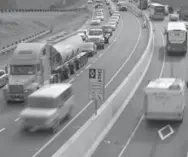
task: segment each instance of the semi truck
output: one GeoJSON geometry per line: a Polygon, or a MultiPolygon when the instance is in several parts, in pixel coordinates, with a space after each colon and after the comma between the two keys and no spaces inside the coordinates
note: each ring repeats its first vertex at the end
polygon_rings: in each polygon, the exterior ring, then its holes
{"type": "Polygon", "coordinates": [[[144,88],[144,114],[146,119],[149,120],[171,120],[180,121],[180,123],[183,119],[185,106],[186,104],[186,90],[187,86],[185,81],[179,78],[158,78],[153,80],[149,81],[148,85],[144,88]]]}
{"type": "Polygon", "coordinates": [[[80,48],[83,43],[82,39],[80,35],[74,35],[55,45],[50,44],[45,42],[41,43],[22,43],[18,44],[16,49],[14,50],[13,55],[7,67],[9,76],[7,85],[3,88],[3,92],[4,96],[6,102],[26,101],[29,94],[30,94],[40,88],[44,85],[52,83],[60,83],[65,80],[69,78],[71,74],[73,74],[82,67],[87,64],[88,58],[86,52],[81,52],[80,48]]]}

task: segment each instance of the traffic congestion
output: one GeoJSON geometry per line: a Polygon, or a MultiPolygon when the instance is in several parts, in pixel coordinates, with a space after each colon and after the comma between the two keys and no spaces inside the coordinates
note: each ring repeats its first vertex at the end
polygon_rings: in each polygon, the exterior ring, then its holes
{"type": "MultiPolygon", "coordinates": [[[[126,58],[120,66],[120,70],[114,68],[115,74],[108,77],[110,83],[127,63],[133,70],[136,64],[142,57],[142,51],[145,51],[145,44],[149,35],[147,27],[141,27],[143,20],[129,12],[128,3],[135,5],[132,1],[126,2],[122,0],[88,0],[87,2],[93,9],[93,14],[87,25],[77,30],[75,34],[55,44],[50,40],[27,43],[19,43],[15,49],[9,63],[0,72],[0,84],[3,100],[8,107],[10,106],[18,109],[9,112],[14,112],[14,117],[19,117],[19,127],[15,127],[20,134],[18,134],[31,143],[25,145],[27,149],[32,145],[33,150],[31,151],[36,153],[31,157],[37,157],[40,153],[44,156],[55,147],[48,150],[48,144],[55,145],[54,139],[65,130],[73,136],[73,132],[82,126],[76,126],[67,129],[70,123],[75,123],[77,116],[87,116],[86,121],[93,112],[93,107],[97,111],[100,106],[94,105],[84,114],[85,109],[93,102],[86,103],[80,99],[89,93],[85,90],[86,86],[85,82],[88,82],[87,77],[77,78],[83,82],[75,85],[72,82],[75,76],[85,75],[84,70],[96,63],[96,56],[103,58],[103,52],[114,52],[108,55],[115,60],[119,52],[128,47],[127,45],[135,44],[126,57],[123,52],[118,55],[119,59],[114,62],[107,59],[95,65],[99,70],[107,61],[109,65],[117,64],[126,58]],[[122,29],[127,21],[121,20],[126,13],[128,16],[128,20],[133,16],[135,17],[132,27],[138,29],[133,29],[129,36],[122,34],[126,31],[122,29]],[[39,132],[39,136],[33,136],[34,139],[40,141],[40,136],[46,136],[45,145],[41,147],[43,142],[38,142],[37,149],[32,141],[31,133],[36,134],[39,132]],[[134,52],[138,52],[138,56],[128,64],[130,58],[134,52]],[[74,107],[79,104],[79,113],[74,113],[74,107]],[[121,48],[116,41],[121,38],[121,43],[121,48]],[[110,49],[108,48],[113,44],[118,47],[110,49]],[[55,136],[49,137],[46,133],[55,136]],[[48,151],[42,154],[44,149],[48,151]],[[66,128],[61,129],[62,125],[66,128]],[[125,35],[128,39],[125,41],[125,35]],[[126,47],[122,46],[127,43],[126,47]],[[136,34],[132,35],[134,31],[136,34]]],[[[187,137],[186,133],[188,128],[185,126],[187,122],[187,100],[186,96],[188,87],[187,62],[188,26],[186,21],[188,16],[188,7],[183,6],[177,10],[171,6],[145,0],[139,0],[138,8],[142,10],[141,15],[147,15],[153,26],[154,42],[150,66],[142,80],[136,84],[137,88],[131,98],[125,101],[127,105],[113,125],[106,133],[103,139],[92,153],[92,157],[149,157],[168,156],[169,150],[172,157],[178,155],[183,157],[184,153],[179,153],[182,145],[186,143],[183,138],[187,137]],[[162,142],[169,138],[166,142],[162,142]],[[178,153],[174,152],[178,149],[178,153]]],[[[121,80],[116,80],[116,84],[110,89],[112,93],[107,94],[110,96],[131,71],[125,70],[127,74],[121,76],[121,80]]],[[[63,144],[71,137],[67,136],[63,141],[63,144]]],[[[104,86],[104,91],[108,84],[104,86]]],[[[57,145],[61,145],[61,140],[57,145]]],[[[6,155],[10,153],[7,150],[6,155]]]]}

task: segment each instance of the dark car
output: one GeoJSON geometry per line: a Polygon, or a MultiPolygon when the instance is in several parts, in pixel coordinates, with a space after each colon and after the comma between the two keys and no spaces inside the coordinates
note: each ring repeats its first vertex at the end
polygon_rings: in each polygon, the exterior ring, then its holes
{"type": "Polygon", "coordinates": [[[119,6],[119,11],[127,11],[127,6],[126,5],[123,5],[119,6]]]}
{"type": "Polygon", "coordinates": [[[88,57],[93,56],[97,53],[97,47],[95,43],[93,42],[85,42],[82,46],[81,51],[83,52],[87,52],[88,57]]]}

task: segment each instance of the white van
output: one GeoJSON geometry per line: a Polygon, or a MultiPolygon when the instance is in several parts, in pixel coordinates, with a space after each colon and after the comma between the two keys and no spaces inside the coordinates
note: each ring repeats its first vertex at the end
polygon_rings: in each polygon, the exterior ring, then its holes
{"type": "Polygon", "coordinates": [[[186,84],[183,80],[175,78],[158,78],[156,79],[149,82],[149,83],[144,90],[145,97],[144,98],[144,108],[145,118],[151,120],[175,120],[182,121],[183,119],[185,104],[185,100],[186,84]]]}
{"type": "Polygon", "coordinates": [[[31,132],[41,129],[49,129],[54,132],[58,130],[61,120],[62,120],[69,117],[73,108],[74,102],[74,97],[71,84],[67,84],[64,83],[60,84],[52,84],[46,85],[40,89],[29,95],[28,100],[28,104],[26,108],[21,111],[20,115],[23,129],[27,131],[33,131],[31,132]]]}

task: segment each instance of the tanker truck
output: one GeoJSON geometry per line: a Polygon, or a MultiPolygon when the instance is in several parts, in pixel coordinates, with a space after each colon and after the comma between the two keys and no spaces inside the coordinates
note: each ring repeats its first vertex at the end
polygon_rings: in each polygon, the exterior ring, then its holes
{"type": "Polygon", "coordinates": [[[52,83],[60,83],[65,80],[69,78],[71,74],[73,74],[82,67],[87,64],[88,59],[87,57],[87,53],[81,52],[80,46],[83,44],[82,39],[79,35],[75,35],[55,45],[52,45],[48,43],[22,43],[18,44],[16,49],[14,50],[13,55],[6,69],[8,69],[9,79],[7,85],[3,89],[3,93],[6,103],[13,102],[22,102],[27,100],[28,95],[40,88],[44,85],[52,83]]]}

